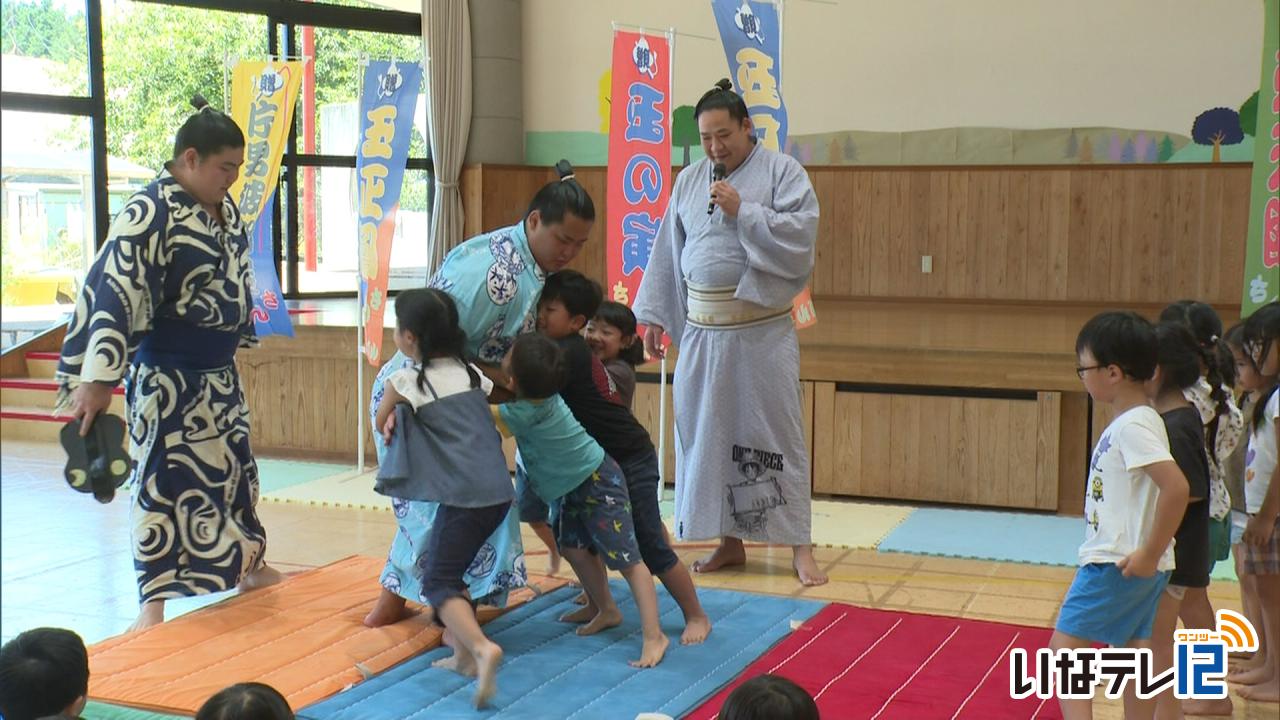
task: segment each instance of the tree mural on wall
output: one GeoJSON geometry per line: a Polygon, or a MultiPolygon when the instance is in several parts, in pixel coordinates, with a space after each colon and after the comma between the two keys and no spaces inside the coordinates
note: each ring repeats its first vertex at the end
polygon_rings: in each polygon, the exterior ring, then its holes
{"type": "Polygon", "coordinates": [[[1244,136],[1241,126],[1239,113],[1231,108],[1219,107],[1207,110],[1196,117],[1192,126],[1191,133],[1193,141],[1201,145],[1211,145],[1213,149],[1212,162],[1221,162],[1221,146],[1239,144],[1244,136]]]}
{"type": "Polygon", "coordinates": [[[1067,145],[1064,154],[1064,159],[1069,159],[1076,158],[1079,152],[1079,145],[1075,131],[1071,131],[1068,136],[1067,145]]]}
{"type": "Polygon", "coordinates": [[[827,163],[830,165],[838,165],[842,164],[843,154],[839,143],[837,139],[833,138],[828,145],[828,153],[827,163]]]}
{"type": "Polygon", "coordinates": [[[683,152],[683,166],[688,166],[690,162],[690,150],[693,145],[700,143],[700,138],[694,114],[694,106],[682,105],[675,109],[672,116],[672,140],[673,144],[682,148],[683,152]]]}
{"type": "Polygon", "coordinates": [[[1171,158],[1174,152],[1174,148],[1172,140],[1169,135],[1166,134],[1159,144],[1158,154],[1157,158],[1159,162],[1168,162],[1171,158]]]}
{"type": "Polygon", "coordinates": [[[1133,163],[1136,161],[1137,157],[1135,145],[1132,139],[1127,139],[1124,143],[1121,151],[1120,160],[1123,163],[1133,163]]]}
{"type": "Polygon", "coordinates": [[[1119,136],[1112,132],[1110,139],[1107,158],[1113,163],[1117,163],[1122,161],[1122,145],[1119,136]]]}
{"type": "Polygon", "coordinates": [[[857,150],[851,135],[846,135],[844,142],[843,151],[844,159],[846,163],[856,163],[858,159],[858,155],[857,150]]]}
{"type": "Polygon", "coordinates": [[[1255,91],[1241,106],[1238,111],[1239,117],[1239,123],[1243,133],[1251,137],[1255,137],[1258,110],[1259,92],[1255,91]]]}
{"type": "Polygon", "coordinates": [[[1159,155],[1160,150],[1158,145],[1153,142],[1148,142],[1142,155],[1142,161],[1145,163],[1156,163],[1160,162],[1159,155]]]}
{"type": "Polygon", "coordinates": [[[1093,146],[1090,138],[1086,136],[1080,147],[1078,157],[1080,163],[1092,163],[1094,159],[1093,154],[1093,146]]]}

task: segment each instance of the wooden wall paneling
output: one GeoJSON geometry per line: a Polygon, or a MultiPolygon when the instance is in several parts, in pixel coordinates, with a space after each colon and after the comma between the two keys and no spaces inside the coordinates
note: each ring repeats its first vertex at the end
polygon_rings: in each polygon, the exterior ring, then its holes
{"type": "Polygon", "coordinates": [[[903,256],[903,264],[904,283],[911,297],[928,297],[928,280],[930,276],[921,272],[922,257],[929,254],[929,236],[931,193],[930,175],[928,171],[921,170],[905,174],[908,184],[908,190],[905,213],[905,244],[903,256]]]}
{"type": "Polygon", "coordinates": [[[835,422],[835,384],[831,382],[815,382],[810,384],[813,399],[811,468],[813,489],[815,493],[826,494],[836,494],[834,466],[837,452],[837,437],[835,422]]]}
{"type": "Polygon", "coordinates": [[[1093,211],[1089,214],[1089,223],[1086,227],[1087,235],[1085,239],[1089,254],[1090,266],[1086,274],[1086,285],[1090,298],[1109,297],[1110,285],[1109,280],[1115,246],[1113,214],[1115,203],[1115,173],[1107,169],[1083,178],[1087,184],[1088,202],[1093,211]]]}
{"type": "MultiPolygon", "coordinates": [[[[1224,176],[1220,173],[1205,172],[1203,187],[1200,238],[1222,238],[1222,225],[1224,176]]],[[[1198,271],[1195,276],[1197,284],[1195,298],[1211,297],[1222,286],[1221,277],[1221,267],[1222,253],[1216,249],[1219,243],[1197,242],[1196,246],[1198,253],[1198,271]]],[[[1239,275],[1239,269],[1232,269],[1239,275]]]]}
{"type": "MultiPolygon", "coordinates": [[[[1232,269],[1241,266],[1247,215],[1249,169],[1247,164],[1208,165],[921,168],[816,167],[809,169],[822,211],[814,280],[815,294],[824,297],[938,297],[975,300],[1059,301],[1160,304],[1179,297],[1197,297],[1218,305],[1238,305],[1241,279],[1232,269]],[[934,255],[934,276],[919,273],[919,255],[934,255]]],[[[487,230],[519,220],[532,194],[553,176],[549,168],[482,166],[464,172],[464,197],[469,207],[480,197],[480,227],[487,230]]],[[[602,280],[604,267],[605,168],[578,168],[578,179],[594,198],[598,217],[589,245],[572,266],[602,280]]],[[[467,209],[468,232],[475,230],[476,210],[467,209]]]]}
{"type": "Polygon", "coordinates": [[[1165,256],[1162,264],[1166,273],[1163,284],[1162,298],[1175,299],[1184,296],[1189,291],[1184,282],[1183,265],[1187,262],[1188,254],[1186,246],[1193,236],[1192,223],[1198,221],[1197,209],[1188,207],[1193,195],[1193,178],[1187,170],[1179,168],[1178,170],[1165,176],[1168,187],[1166,196],[1169,210],[1166,220],[1168,230],[1163,239],[1165,246],[1165,256]]]}
{"type": "Polygon", "coordinates": [[[874,173],[867,171],[851,173],[850,232],[852,239],[850,257],[850,273],[848,277],[847,294],[856,296],[871,294],[871,268],[869,260],[873,241],[874,227],[872,221],[875,201],[872,190],[874,173]]]}
{"type": "Polygon", "coordinates": [[[1109,290],[1106,296],[1129,302],[1147,293],[1134,285],[1133,277],[1137,269],[1133,260],[1134,239],[1132,235],[1134,203],[1138,174],[1131,172],[1122,172],[1115,175],[1115,201],[1111,216],[1111,228],[1112,240],[1110,249],[1109,278],[1109,290]]]}
{"type": "Polygon", "coordinates": [[[1028,298],[1030,260],[1032,253],[1029,240],[1030,186],[1031,172],[1014,170],[1006,174],[1005,181],[1007,188],[1007,235],[1006,240],[1005,297],[1014,298],[1028,298]]]}
{"type": "Polygon", "coordinates": [[[1085,175],[1072,174],[1069,188],[1069,203],[1067,237],[1068,251],[1067,300],[1079,301],[1097,297],[1090,295],[1089,276],[1093,262],[1092,248],[1089,243],[1090,215],[1096,212],[1085,175]]]}
{"type": "Polygon", "coordinates": [[[459,179],[459,185],[463,208],[463,239],[471,238],[485,231],[483,224],[483,165],[469,165],[463,167],[459,179]]]}
{"type": "Polygon", "coordinates": [[[884,417],[888,419],[888,462],[880,473],[885,476],[882,496],[909,498],[929,497],[945,493],[946,479],[934,477],[920,478],[919,452],[921,417],[921,397],[898,395],[887,395],[890,413],[884,417]]]}
{"type": "Polygon", "coordinates": [[[1163,262],[1158,258],[1163,251],[1160,231],[1162,214],[1164,210],[1160,201],[1161,170],[1143,170],[1135,176],[1138,182],[1131,203],[1133,240],[1128,260],[1131,264],[1130,274],[1133,279],[1135,296],[1146,296],[1162,292],[1161,283],[1163,279],[1158,277],[1157,269],[1163,262]]]}
{"type": "Polygon", "coordinates": [[[888,271],[890,254],[890,216],[893,206],[892,199],[893,185],[890,173],[875,173],[871,179],[871,201],[869,211],[871,232],[865,261],[870,269],[868,288],[869,295],[885,296],[891,293],[888,271]]]}
{"type": "Polygon", "coordinates": [[[948,172],[947,216],[948,224],[946,253],[947,265],[945,269],[946,279],[946,297],[971,297],[968,279],[970,268],[970,258],[967,246],[968,222],[970,215],[968,203],[970,173],[965,170],[956,170],[948,172]]]}
{"type": "Polygon", "coordinates": [[[1157,300],[1157,302],[1195,296],[1197,289],[1197,278],[1202,237],[1200,233],[1203,222],[1203,209],[1204,179],[1206,172],[1202,169],[1191,169],[1179,174],[1180,181],[1178,208],[1178,232],[1174,239],[1175,261],[1174,271],[1175,285],[1171,294],[1157,300]]]}
{"type": "Polygon", "coordinates": [[[983,173],[987,178],[987,192],[984,215],[986,219],[988,232],[986,236],[977,238],[978,242],[985,246],[980,254],[986,272],[982,297],[991,298],[1009,298],[1008,286],[1009,230],[1008,202],[1010,191],[1010,178],[1007,172],[992,171],[983,173]]]}
{"type": "Polygon", "coordinates": [[[967,259],[966,274],[963,280],[965,297],[985,298],[985,281],[989,259],[982,254],[983,244],[981,239],[988,233],[989,222],[985,213],[986,207],[987,186],[989,175],[981,170],[969,171],[967,206],[969,212],[963,227],[963,248],[967,259]]]}
{"type": "Polygon", "coordinates": [[[949,268],[947,253],[947,246],[949,230],[948,217],[949,173],[945,171],[935,170],[929,172],[929,202],[925,210],[928,216],[928,237],[926,245],[927,253],[933,257],[933,272],[923,276],[924,284],[924,295],[936,298],[946,296],[946,279],[949,268]]]}
{"type": "Polygon", "coordinates": [[[1031,500],[1034,507],[1045,510],[1056,510],[1058,503],[1058,490],[1060,466],[1060,436],[1062,425],[1062,392],[1041,392],[1037,394],[1036,440],[1034,481],[1034,496],[1031,500]]]}
{"type": "MultiPolygon", "coordinates": [[[[957,399],[949,405],[950,432],[952,439],[952,458],[951,465],[957,478],[978,477],[980,471],[981,443],[981,427],[976,404],[967,399],[957,399]]],[[[957,501],[968,503],[976,503],[978,499],[978,487],[964,482],[957,501]]]]}
{"type": "MultiPolygon", "coordinates": [[[[655,381],[642,381],[637,382],[633,405],[633,414],[649,433],[655,449],[659,448],[659,408],[658,401],[660,385],[655,381]]],[[[667,400],[664,455],[662,459],[665,483],[670,484],[674,482],[675,476],[674,409],[672,397],[672,386],[669,381],[666,388],[667,400]]]]}
{"type": "Polygon", "coordinates": [[[1057,513],[1079,516],[1083,513],[1084,491],[1089,453],[1092,447],[1088,430],[1089,417],[1088,394],[1083,392],[1062,392],[1061,405],[1057,483],[1057,513]]]}
{"type": "MultiPolygon", "coordinates": [[[[815,264],[811,279],[811,291],[817,295],[826,295],[837,294],[834,281],[836,248],[841,244],[836,227],[834,207],[820,208],[818,234],[816,243],[815,264]]],[[[833,191],[836,173],[828,169],[816,169],[809,171],[810,180],[814,187],[815,194],[821,197],[834,197],[833,191]]]]}
{"type": "Polygon", "coordinates": [[[1089,446],[1091,453],[1093,447],[1096,445],[1102,434],[1110,423],[1116,417],[1110,404],[1094,402],[1092,405],[1092,429],[1089,446]]]}
{"type": "MultiPolygon", "coordinates": [[[[1222,269],[1217,290],[1212,296],[1217,304],[1239,306],[1242,300],[1243,284],[1243,273],[1239,269],[1245,266],[1245,246],[1244,242],[1247,232],[1250,196],[1250,174],[1245,172],[1230,172],[1223,175],[1222,216],[1219,235],[1209,240],[1219,258],[1222,269]]],[[[1224,315],[1224,321],[1228,326],[1234,323],[1224,315]]]]}
{"type": "Polygon", "coordinates": [[[911,259],[913,242],[910,237],[911,193],[911,177],[916,171],[890,173],[889,260],[888,266],[890,281],[889,295],[915,296],[919,285],[919,257],[911,259]]]}
{"type": "Polygon", "coordinates": [[[826,206],[819,211],[833,219],[832,253],[833,261],[831,291],[833,295],[852,295],[855,282],[855,272],[862,270],[864,264],[857,256],[857,247],[866,228],[861,226],[857,205],[863,198],[858,197],[855,190],[855,179],[859,176],[849,172],[838,172],[833,175],[833,196],[826,206]]]}
{"type": "Polygon", "coordinates": [[[832,444],[832,473],[827,485],[829,493],[855,496],[862,494],[862,419],[863,415],[862,396],[857,394],[834,392],[833,384],[833,421],[831,426],[832,444]]]}
{"type": "Polygon", "coordinates": [[[978,475],[967,478],[977,492],[976,502],[982,504],[1007,505],[1009,496],[1010,439],[1008,432],[1010,421],[1010,401],[970,399],[964,401],[973,406],[978,413],[980,427],[979,431],[980,445],[978,475]]]}
{"type": "MultiPolygon", "coordinates": [[[[952,440],[951,412],[953,407],[962,402],[960,398],[931,398],[937,401],[921,411],[918,435],[919,447],[919,473],[922,481],[939,487],[949,484],[954,484],[958,475],[955,468],[951,467],[951,456],[950,451],[952,440]]],[[[951,496],[955,493],[951,492],[946,495],[951,496]]]]}
{"type": "Polygon", "coordinates": [[[1004,504],[1013,507],[1036,508],[1041,507],[1038,500],[1040,484],[1038,458],[1040,453],[1039,402],[1023,400],[1008,401],[1006,405],[1008,413],[1008,429],[1004,436],[1008,438],[1008,455],[1005,475],[1007,491],[1004,504]]]}
{"type": "Polygon", "coordinates": [[[806,445],[806,456],[809,461],[810,476],[812,479],[812,463],[814,448],[814,416],[816,395],[813,381],[800,381],[801,407],[803,422],[803,428],[806,445]]]}

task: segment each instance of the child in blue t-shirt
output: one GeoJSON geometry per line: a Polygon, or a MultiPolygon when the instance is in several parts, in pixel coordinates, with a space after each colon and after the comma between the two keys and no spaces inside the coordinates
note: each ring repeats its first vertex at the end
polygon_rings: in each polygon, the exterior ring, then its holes
{"type": "MultiPolygon", "coordinates": [[[[669,642],[660,626],[653,577],[643,562],[634,529],[626,480],[617,463],[586,433],[559,394],[564,372],[563,354],[556,342],[542,335],[528,334],[518,337],[502,366],[518,399],[495,407],[494,414],[500,432],[515,438],[528,475],[529,488],[554,511],[556,541],[590,598],[602,600],[594,605],[601,608],[609,591],[606,571],[590,557],[593,548],[608,568],[619,571],[629,584],[642,620],[643,644],[641,658],[630,663],[633,667],[653,667],[662,660],[669,642]]],[[[602,613],[578,630],[579,634],[591,634],[620,620],[602,613]]]]}

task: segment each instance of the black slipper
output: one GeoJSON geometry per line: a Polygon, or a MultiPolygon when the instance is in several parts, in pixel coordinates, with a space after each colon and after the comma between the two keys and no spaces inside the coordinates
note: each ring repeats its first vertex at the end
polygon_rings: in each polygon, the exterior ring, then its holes
{"type": "Polygon", "coordinates": [[[69,485],[79,492],[92,493],[99,502],[108,503],[113,499],[116,489],[124,484],[132,468],[132,463],[125,449],[126,426],[123,420],[116,415],[102,414],[95,418],[87,436],[80,437],[81,420],[77,419],[65,424],[60,433],[61,443],[68,456],[68,461],[64,471],[64,476],[69,485]]]}

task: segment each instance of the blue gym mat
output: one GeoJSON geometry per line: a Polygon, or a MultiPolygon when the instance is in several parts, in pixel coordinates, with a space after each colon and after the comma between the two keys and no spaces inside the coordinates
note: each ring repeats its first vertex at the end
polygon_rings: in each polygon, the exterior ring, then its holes
{"type": "MultiPolygon", "coordinates": [[[[983,511],[931,508],[919,508],[894,529],[878,546],[880,552],[896,552],[1049,565],[1076,566],[1078,562],[1078,549],[1084,538],[1084,518],[1000,511],[983,511]]],[[[1211,577],[1215,580],[1236,581],[1233,563],[1228,560],[1216,563],[1211,577]]]]}
{"type": "Polygon", "coordinates": [[[274,492],[351,470],[353,466],[328,463],[319,463],[269,458],[258,458],[257,462],[260,481],[260,492],[264,494],[274,492]]]}
{"type": "Polygon", "coordinates": [[[699,589],[699,597],[713,624],[713,631],[704,644],[684,647],[678,643],[684,621],[677,605],[661,587],[657,588],[663,628],[672,642],[663,661],[654,669],[636,670],[626,663],[638,657],[641,646],[639,620],[629,590],[623,581],[613,580],[611,589],[625,617],[621,626],[587,638],[574,635],[575,626],[556,621],[562,613],[578,607],[570,602],[579,590],[565,586],[483,626],[487,635],[503,647],[505,658],[498,676],[498,690],[491,707],[478,712],[471,704],[475,681],[431,666],[431,662],[452,652],[444,647],[412,659],[384,673],[297,713],[303,720],[361,720],[374,717],[389,720],[463,718],[519,718],[558,719],[633,718],[641,712],[661,712],[676,718],[691,710],[792,631],[792,622],[807,620],[826,604],[816,601],[756,595],[723,590],[699,589]]]}

